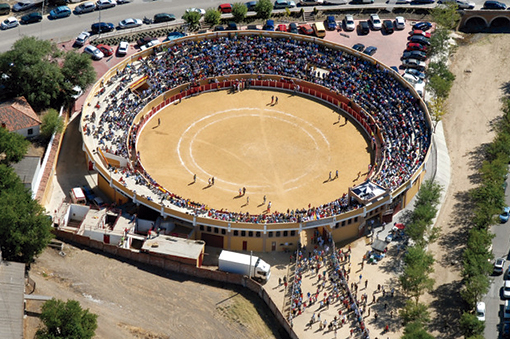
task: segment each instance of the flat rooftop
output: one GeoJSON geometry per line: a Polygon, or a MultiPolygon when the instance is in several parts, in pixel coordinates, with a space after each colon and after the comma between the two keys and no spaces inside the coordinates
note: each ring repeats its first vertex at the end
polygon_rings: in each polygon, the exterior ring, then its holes
{"type": "Polygon", "coordinates": [[[24,292],[24,280],[25,264],[0,260],[0,338],[5,339],[23,339],[24,292]]]}
{"type": "Polygon", "coordinates": [[[194,240],[184,239],[176,237],[164,235],[161,235],[144,242],[142,250],[149,252],[155,253],[196,260],[200,255],[205,246],[205,242],[198,240],[194,240]]]}

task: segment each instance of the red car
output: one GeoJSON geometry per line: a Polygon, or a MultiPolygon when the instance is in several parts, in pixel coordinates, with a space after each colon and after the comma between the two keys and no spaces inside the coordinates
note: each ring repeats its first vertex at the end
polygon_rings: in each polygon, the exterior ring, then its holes
{"type": "Polygon", "coordinates": [[[288,31],[287,25],[283,24],[279,24],[276,30],[276,31],[287,32],[287,29],[288,31]]]}
{"type": "Polygon", "coordinates": [[[422,45],[418,43],[409,43],[408,42],[406,51],[416,50],[421,51],[425,51],[427,50],[427,46],[422,45]]]}
{"type": "Polygon", "coordinates": [[[228,3],[224,3],[226,4],[220,4],[218,8],[218,10],[222,13],[231,13],[232,11],[232,4],[228,3]]]}
{"type": "Polygon", "coordinates": [[[309,35],[313,35],[314,33],[314,31],[310,25],[306,24],[299,26],[299,32],[302,34],[309,35]]]}
{"type": "Polygon", "coordinates": [[[413,36],[414,35],[419,35],[423,36],[427,38],[431,38],[431,34],[430,32],[426,32],[421,30],[413,30],[409,32],[409,35],[413,36]]]}
{"type": "Polygon", "coordinates": [[[112,47],[109,46],[104,44],[101,44],[97,45],[97,47],[105,56],[109,56],[113,55],[114,52],[112,47]]]}

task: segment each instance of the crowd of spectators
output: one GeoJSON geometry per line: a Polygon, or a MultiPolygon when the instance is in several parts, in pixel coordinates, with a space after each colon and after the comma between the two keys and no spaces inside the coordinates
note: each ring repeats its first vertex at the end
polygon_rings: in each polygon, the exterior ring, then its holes
{"type": "MultiPolygon", "coordinates": [[[[372,116],[383,137],[383,161],[375,165],[372,181],[386,188],[394,189],[406,182],[423,162],[430,143],[430,127],[418,99],[413,96],[412,92],[398,81],[392,71],[372,62],[340,50],[335,50],[320,44],[288,38],[275,38],[256,35],[248,36],[234,36],[194,41],[186,41],[169,46],[127,67],[115,76],[115,88],[107,91],[101,90],[98,94],[100,103],[95,107],[99,114],[89,117],[83,128],[85,134],[93,137],[102,150],[129,159],[135,145],[138,125],[128,131],[139,111],[152,100],[169,90],[181,85],[192,84],[205,79],[235,74],[252,74],[255,80],[263,74],[275,75],[303,80],[326,87],[349,98],[372,116]],[[134,92],[129,87],[133,80],[142,77],[147,77],[146,85],[143,90],[134,92]]],[[[195,213],[222,220],[250,222],[299,222],[327,217],[360,207],[355,201],[344,196],[318,207],[259,215],[252,215],[208,208],[203,204],[173,194],[164,189],[155,190],[164,199],[174,205],[190,209],[195,213]]],[[[135,167],[124,171],[125,175],[137,175],[137,182],[152,187],[159,185],[142,169],[140,175],[135,172],[137,165],[135,160],[135,167]]]]}
{"type": "Polygon", "coordinates": [[[357,283],[350,279],[351,267],[351,250],[336,249],[335,245],[331,238],[324,239],[317,232],[312,242],[315,246],[312,251],[307,252],[306,247],[299,247],[294,254],[296,259],[295,270],[290,290],[290,311],[289,320],[291,324],[295,317],[301,316],[308,308],[312,314],[307,326],[311,330],[316,322],[319,331],[334,332],[336,338],[336,330],[344,326],[349,326],[351,330],[351,337],[354,332],[361,333],[362,338],[370,338],[369,331],[366,326],[364,317],[367,307],[367,293],[357,293],[360,289],[358,285],[361,281],[357,283]],[[315,291],[303,291],[302,280],[305,274],[317,279],[315,286],[315,291]],[[335,316],[329,319],[321,318],[321,313],[331,308],[335,309],[335,316]]]}

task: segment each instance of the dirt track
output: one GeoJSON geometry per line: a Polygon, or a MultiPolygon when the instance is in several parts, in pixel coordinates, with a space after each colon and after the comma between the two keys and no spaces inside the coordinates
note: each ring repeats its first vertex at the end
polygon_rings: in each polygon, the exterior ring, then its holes
{"type": "Polygon", "coordinates": [[[138,147],[144,167],[158,183],[172,192],[218,209],[225,208],[231,211],[260,213],[267,207],[262,203],[265,194],[275,210],[282,210],[315,206],[335,200],[348,191],[348,187],[361,183],[365,176],[358,178],[357,172],[366,173],[370,161],[369,146],[357,126],[343,117],[339,121],[337,112],[312,100],[286,93],[255,90],[246,90],[235,94],[224,91],[203,94],[170,107],[153,118],[145,127],[138,141],[138,147]],[[340,178],[327,182],[330,170],[334,177],[338,168],[340,178]],[[239,197],[239,190],[242,186],[247,188],[245,197],[239,197]],[[215,185],[208,188],[208,179],[215,176],[215,185]],[[271,105],[271,96],[279,97],[278,104],[271,105]],[[250,203],[246,207],[246,196],[250,197],[250,203]],[[196,172],[197,183],[191,183],[196,172]]]}

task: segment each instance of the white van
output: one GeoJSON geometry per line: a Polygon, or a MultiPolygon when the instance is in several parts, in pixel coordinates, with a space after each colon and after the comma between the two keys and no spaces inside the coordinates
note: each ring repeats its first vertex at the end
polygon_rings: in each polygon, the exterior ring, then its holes
{"type": "Polygon", "coordinates": [[[78,204],[86,204],[86,198],[82,188],[78,187],[74,188],[70,191],[71,202],[78,204]]]}

